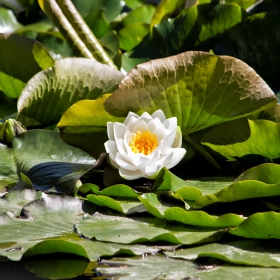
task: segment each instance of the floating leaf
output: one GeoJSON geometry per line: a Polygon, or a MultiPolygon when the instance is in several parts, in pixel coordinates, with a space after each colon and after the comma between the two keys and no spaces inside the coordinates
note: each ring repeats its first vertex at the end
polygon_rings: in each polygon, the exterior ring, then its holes
{"type": "Polygon", "coordinates": [[[126,244],[133,243],[153,242],[160,241],[167,241],[176,244],[192,244],[210,242],[220,239],[224,232],[218,232],[212,229],[189,227],[191,226],[183,226],[168,224],[163,220],[154,218],[136,217],[126,217],[103,215],[96,212],[93,216],[86,215],[76,226],[79,233],[89,238],[94,238],[100,241],[113,242],[126,244]]]}
{"type": "Polygon", "coordinates": [[[277,102],[274,94],[261,78],[248,66],[244,63],[234,58],[223,56],[219,57],[208,53],[198,52],[188,52],[162,59],[154,60],[139,65],[126,75],[116,91],[104,103],[106,110],[112,114],[119,116],[126,116],[130,110],[140,114],[145,111],[152,113],[158,109],[162,109],[167,118],[176,116],[182,129],[183,136],[202,129],[258,112],[271,106],[277,102]]]}
{"type": "Polygon", "coordinates": [[[6,187],[9,183],[15,183],[18,179],[18,172],[25,174],[32,182],[35,188],[46,191],[49,190],[71,194],[77,193],[77,188],[76,184],[80,177],[88,171],[94,168],[95,159],[84,152],[74,147],[69,146],[60,139],[58,132],[43,130],[32,130],[21,134],[14,138],[12,142],[12,149],[4,145],[0,146],[2,173],[1,184],[6,187]]]}
{"type": "Polygon", "coordinates": [[[195,279],[205,279],[210,280],[223,279],[234,280],[239,278],[242,279],[249,279],[253,277],[255,280],[272,279],[277,279],[279,275],[279,268],[263,268],[239,266],[234,266],[214,264],[201,264],[183,260],[176,260],[158,255],[155,256],[148,256],[144,258],[115,258],[108,260],[102,260],[100,263],[100,267],[95,268],[95,270],[109,278],[115,277],[116,274],[121,280],[126,280],[134,278],[143,279],[166,279],[170,280],[175,279],[185,279],[187,277],[195,279]]]}
{"type": "Polygon", "coordinates": [[[187,182],[178,177],[165,168],[163,168],[157,176],[153,187],[153,190],[157,192],[161,192],[166,191],[175,192],[179,194],[186,200],[195,200],[199,198],[202,194],[200,190],[194,187],[191,187],[187,186],[187,182]]]}
{"type": "Polygon", "coordinates": [[[107,207],[109,208],[117,211],[124,214],[141,213],[146,211],[142,204],[139,200],[135,199],[123,198],[117,197],[113,198],[105,196],[99,195],[94,195],[88,194],[87,197],[88,201],[89,201],[97,205],[107,207]]]}
{"type": "Polygon", "coordinates": [[[243,173],[230,185],[213,194],[205,195],[200,197],[192,206],[195,209],[201,208],[214,203],[221,202],[229,202],[253,198],[258,198],[274,196],[280,195],[280,188],[279,190],[280,183],[279,172],[280,166],[276,164],[272,164],[267,163],[252,168],[248,170],[243,173]]]}
{"type": "Polygon", "coordinates": [[[276,245],[277,241],[243,240],[239,241],[235,241],[224,243],[215,243],[198,246],[194,248],[183,249],[179,249],[174,252],[164,252],[168,257],[177,258],[182,258],[188,260],[195,260],[201,257],[206,257],[213,258],[225,261],[237,265],[257,266],[266,267],[280,267],[280,251],[276,245]]]}
{"type": "Polygon", "coordinates": [[[245,155],[252,154],[261,155],[270,159],[280,158],[280,124],[265,120],[251,120],[243,118],[243,119],[236,120],[219,125],[213,128],[205,134],[201,141],[205,145],[209,146],[213,150],[221,154],[230,160],[235,161],[234,157],[241,157],[245,155]]]}
{"type": "Polygon", "coordinates": [[[234,235],[241,236],[246,238],[265,239],[270,239],[274,238],[276,239],[280,239],[280,214],[275,212],[270,211],[270,212],[261,213],[257,213],[250,216],[243,222],[235,228],[232,229],[228,232],[234,235]]]}
{"type": "Polygon", "coordinates": [[[46,126],[56,124],[67,109],[76,102],[83,99],[96,99],[105,93],[114,91],[123,77],[122,73],[106,65],[101,64],[92,60],[83,58],[67,58],[56,61],[54,67],[39,73],[30,80],[18,100],[18,110],[19,114],[18,118],[25,126],[46,126]]]}

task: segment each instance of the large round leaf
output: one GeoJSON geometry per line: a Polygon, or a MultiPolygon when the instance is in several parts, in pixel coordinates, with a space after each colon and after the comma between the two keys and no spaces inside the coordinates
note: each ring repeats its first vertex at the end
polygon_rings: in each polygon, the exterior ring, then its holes
{"type": "Polygon", "coordinates": [[[27,126],[44,126],[56,124],[59,120],[64,112],[73,104],[78,101],[84,99],[95,99],[105,93],[114,91],[123,77],[122,73],[108,66],[86,58],[67,58],[56,61],[55,66],[47,70],[41,72],[34,76],[28,83],[18,100],[18,110],[19,114],[18,119],[27,126]]]}
{"type": "Polygon", "coordinates": [[[231,57],[223,56],[218,56],[202,52],[187,52],[179,55],[161,59],[154,60],[139,65],[129,73],[122,81],[119,87],[112,96],[108,98],[104,104],[107,111],[118,116],[126,116],[130,110],[140,114],[146,111],[151,113],[161,108],[168,118],[174,116],[178,117],[178,123],[181,127],[184,135],[221,123],[236,119],[262,110],[271,106],[276,103],[275,95],[267,85],[258,75],[254,70],[241,61],[231,57]]]}

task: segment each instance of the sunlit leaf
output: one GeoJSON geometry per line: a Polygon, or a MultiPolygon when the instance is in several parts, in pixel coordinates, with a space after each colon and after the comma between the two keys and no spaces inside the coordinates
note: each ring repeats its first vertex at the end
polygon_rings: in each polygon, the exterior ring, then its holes
{"type": "Polygon", "coordinates": [[[262,110],[271,106],[276,103],[275,95],[262,79],[248,66],[242,62],[231,57],[219,57],[208,53],[198,52],[188,52],[162,59],[154,60],[139,65],[125,76],[120,85],[113,95],[106,100],[105,105],[106,110],[112,114],[120,116],[126,116],[130,110],[140,114],[145,111],[152,113],[158,109],[162,109],[167,118],[176,116],[181,127],[183,136],[190,133],[221,123],[240,118],[262,110]]]}
{"type": "Polygon", "coordinates": [[[18,108],[19,114],[18,119],[27,126],[44,126],[56,124],[59,120],[64,112],[73,104],[78,101],[84,99],[95,99],[105,93],[111,92],[117,87],[123,76],[120,72],[106,65],[101,64],[92,60],[83,58],[67,58],[56,61],[54,67],[39,73],[30,80],[20,96],[18,102],[18,108]]]}
{"type": "Polygon", "coordinates": [[[179,249],[174,252],[165,252],[166,255],[173,258],[182,258],[188,260],[195,260],[201,257],[209,257],[222,260],[234,264],[245,265],[249,266],[272,267],[280,267],[280,252],[276,245],[277,241],[245,240],[240,241],[234,241],[220,244],[218,243],[207,244],[193,248],[183,249],[179,249]]]}
{"type": "Polygon", "coordinates": [[[86,215],[77,225],[77,229],[79,233],[89,238],[94,238],[100,241],[113,242],[126,244],[133,243],[153,242],[160,241],[166,241],[177,244],[189,244],[211,242],[215,240],[219,240],[223,234],[223,232],[216,232],[216,230],[203,228],[199,228],[170,224],[161,219],[140,217],[125,217],[104,215],[96,213],[92,216],[86,215]]]}
{"type": "Polygon", "coordinates": [[[248,120],[244,118],[244,119],[237,120],[219,125],[213,128],[205,134],[201,141],[205,145],[209,146],[213,150],[221,154],[230,160],[235,160],[234,157],[241,157],[245,155],[252,154],[262,155],[263,156],[270,159],[275,159],[280,157],[280,124],[271,121],[263,120],[248,120]]]}
{"type": "Polygon", "coordinates": [[[271,212],[259,213],[254,214],[250,216],[243,222],[235,228],[230,229],[229,233],[247,238],[264,239],[280,239],[280,214],[275,212],[271,212]]]}
{"type": "Polygon", "coordinates": [[[109,114],[104,108],[103,104],[106,99],[110,96],[106,94],[102,96],[96,100],[82,100],[76,103],[67,110],[62,117],[58,125],[60,131],[61,137],[67,144],[80,148],[96,158],[103,152],[105,151],[104,143],[108,140],[107,131],[107,122],[123,122],[124,118],[116,117],[109,114]],[[95,139],[95,143],[93,144],[92,139],[95,139]]]}

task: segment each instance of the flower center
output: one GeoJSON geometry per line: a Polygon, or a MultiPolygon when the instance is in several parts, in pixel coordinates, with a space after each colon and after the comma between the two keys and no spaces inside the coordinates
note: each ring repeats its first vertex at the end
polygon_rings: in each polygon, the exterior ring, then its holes
{"type": "Polygon", "coordinates": [[[130,140],[130,148],[131,146],[133,152],[137,154],[140,153],[145,154],[143,155],[148,155],[153,152],[158,145],[158,142],[156,134],[153,134],[148,130],[140,132],[141,131],[137,131],[136,135],[131,139],[130,140]]]}

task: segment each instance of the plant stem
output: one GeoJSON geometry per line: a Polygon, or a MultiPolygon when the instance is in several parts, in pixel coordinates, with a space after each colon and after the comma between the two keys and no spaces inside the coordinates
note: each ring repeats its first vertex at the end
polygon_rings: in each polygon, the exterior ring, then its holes
{"type": "Polygon", "coordinates": [[[194,140],[188,135],[184,135],[183,138],[186,142],[193,146],[195,149],[196,150],[216,169],[221,170],[221,168],[211,155],[206,151],[202,145],[194,140]]]}

